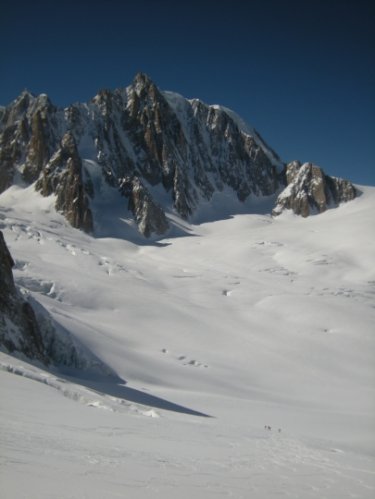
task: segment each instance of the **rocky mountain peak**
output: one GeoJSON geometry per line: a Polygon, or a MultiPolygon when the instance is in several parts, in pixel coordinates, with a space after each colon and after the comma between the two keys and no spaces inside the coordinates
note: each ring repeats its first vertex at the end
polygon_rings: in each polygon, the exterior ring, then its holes
{"type": "Polygon", "coordinates": [[[0,193],[13,184],[21,173],[25,184],[34,183],[43,196],[56,194],[56,208],[64,214],[72,225],[90,232],[95,232],[94,205],[101,195],[100,185],[106,184],[113,197],[124,196],[124,210],[130,210],[140,232],[147,237],[154,233],[160,235],[168,230],[168,213],[173,213],[187,219],[194,214],[202,202],[208,203],[215,193],[228,188],[238,200],[243,201],[252,196],[269,196],[278,192],[284,183],[288,187],[278,200],[275,214],[289,208],[304,216],[353,198],[355,190],[351,183],[328,177],[315,165],[294,162],[285,167],[283,174],[279,173],[281,163],[278,157],[257,132],[232,111],[220,106],[210,106],[197,99],[188,100],[172,92],[162,92],[145,73],[138,73],[126,89],[102,90],[87,104],[74,104],[63,110],[54,106],[45,94],[36,97],[26,91],[0,113],[0,193]],[[163,203],[159,204],[154,197],[154,191],[162,194],[163,203]]]}
{"type": "Polygon", "coordinates": [[[14,102],[14,108],[19,110],[20,111],[25,111],[29,105],[35,101],[36,97],[37,96],[26,89],[24,89],[14,102]]]}
{"type": "Polygon", "coordinates": [[[132,85],[134,87],[138,94],[142,91],[145,90],[152,88],[156,88],[156,86],[149,76],[145,73],[141,72],[138,72],[135,76],[133,80],[132,85]]]}
{"type": "Polygon", "coordinates": [[[12,104],[5,109],[8,111],[7,118],[7,125],[14,125],[16,122],[25,118],[30,119],[36,112],[40,112],[44,117],[55,108],[47,94],[35,95],[27,90],[24,90],[13,102],[12,104]]]}
{"type": "Polygon", "coordinates": [[[113,93],[108,89],[101,89],[98,93],[92,100],[91,102],[96,105],[103,115],[108,114],[112,111],[112,105],[111,105],[113,98],[113,93]]]}
{"type": "Polygon", "coordinates": [[[128,88],[128,106],[133,117],[138,113],[152,111],[157,106],[165,106],[165,100],[161,92],[152,80],[144,73],[138,73],[135,77],[132,83],[128,88]]]}

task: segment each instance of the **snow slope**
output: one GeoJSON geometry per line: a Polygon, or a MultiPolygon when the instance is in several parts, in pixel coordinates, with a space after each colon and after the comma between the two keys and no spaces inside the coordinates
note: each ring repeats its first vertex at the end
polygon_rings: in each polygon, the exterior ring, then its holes
{"type": "MultiPolygon", "coordinates": [[[[117,497],[204,498],[371,498],[375,492],[374,390],[375,256],[375,188],[364,188],[361,197],[321,215],[303,219],[286,213],[275,219],[263,214],[239,214],[223,220],[183,226],[179,237],[144,243],[108,237],[95,239],[70,227],[62,216],[54,211],[53,198],[42,198],[31,188],[12,187],[0,196],[0,225],[16,263],[15,281],[44,306],[60,324],[118,374],[118,378],[92,376],[89,372],[47,371],[0,352],[1,408],[0,484],[3,498],[113,498],[117,497]]],[[[209,205],[206,218],[201,212],[199,220],[210,220],[209,205]]]]}
{"type": "Polygon", "coordinates": [[[222,105],[208,105],[197,99],[186,99],[181,95],[175,92],[169,91],[163,91],[162,93],[176,114],[183,129],[186,137],[190,137],[189,113],[188,108],[197,102],[201,102],[205,106],[212,109],[220,110],[229,116],[237,126],[240,131],[247,135],[252,136],[259,147],[260,147],[273,165],[282,169],[283,164],[278,156],[265,142],[254,127],[247,123],[234,111],[222,105]]]}

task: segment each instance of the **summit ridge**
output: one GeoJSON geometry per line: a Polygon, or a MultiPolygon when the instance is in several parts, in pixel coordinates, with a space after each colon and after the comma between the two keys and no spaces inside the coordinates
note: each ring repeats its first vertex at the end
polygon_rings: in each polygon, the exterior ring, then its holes
{"type": "Polygon", "coordinates": [[[122,204],[124,213],[128,211],[133,225],[145,237],[160,236],[166,233],[170,226],[169,218],[171,214],[186,220],[191,219],[201,206],[210,202],[215,194],[228,190],[233,199],[242,203],[250,199],[274,196],[275,207],[272,215],[277,215],[288,208],[303,217],[354,198],[358,192],[351,183],[327,176],[319,167],[314,166],[306,176],[306,168],[298,162],[285,165],[254,128],[248,125],[234,112],[222,106],[208,105],[197,99],[188,100],[174,92],[162,92],[146,74],[138,73],[128,87],[112,91],[103,89],[88,103],[73,104],[64,109],[54,106],[46,94],[36,96],[26,91],[0,112],[0,193],[14,184],[29,185],[35,183],[35,187],[43,196],[56,195],[56,210],[63,213],[72,226],[94,234],[98,232],[97,206],[103,194],[103,184],[113,203],[122,204]],[[155,195],[156,190],[162,197],[155,195]]]}

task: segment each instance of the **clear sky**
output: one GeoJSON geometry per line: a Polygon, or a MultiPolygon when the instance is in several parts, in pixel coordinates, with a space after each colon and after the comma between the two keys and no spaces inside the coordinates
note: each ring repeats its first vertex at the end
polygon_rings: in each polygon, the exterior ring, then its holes
{"type": "Polygon", "coordinates": [[[65,106],[73,102],[90,100],[100,88],[126,87],[138,71],[146,72],[161,89],[175,91],[189,98],[197,97],[210,104],[221,104],[233,109],[254,126],[285,161],[296,159],[315,162],[331,174],[346,177],[360,184],[375,184],[375,1],[364,0],[160,0],[22,1],[0,0],[0,104],[6,105],[25,88],[35,93],[47,93],[55,104],[65,106]]]}

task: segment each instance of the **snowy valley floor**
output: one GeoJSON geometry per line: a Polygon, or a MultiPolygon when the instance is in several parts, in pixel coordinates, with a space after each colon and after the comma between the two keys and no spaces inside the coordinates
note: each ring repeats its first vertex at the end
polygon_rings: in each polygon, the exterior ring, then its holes
{"type": "Polygon", "coordinates": [[[112,376],[70,371],[50,371],[0,352],[0,496],[6,499],[192,498],[272,499],[277,498],[373,498],[375,493],[375,225],[375,188],[364,188],[364,194],[354,201],[319,216],[303,219],[287,214],[273,220],[269,215],[238,215],[219,221],[182,227],[186,235],[141,245],[116,238],[93,238],[67,226],[63,218],[52,209],[53,199],[42,199],[30,189],[12,188],[0,196],[0,226],[16,263],[15,278],[18,285],[44,306],[57,321],[116,374],[112,376]]]}

